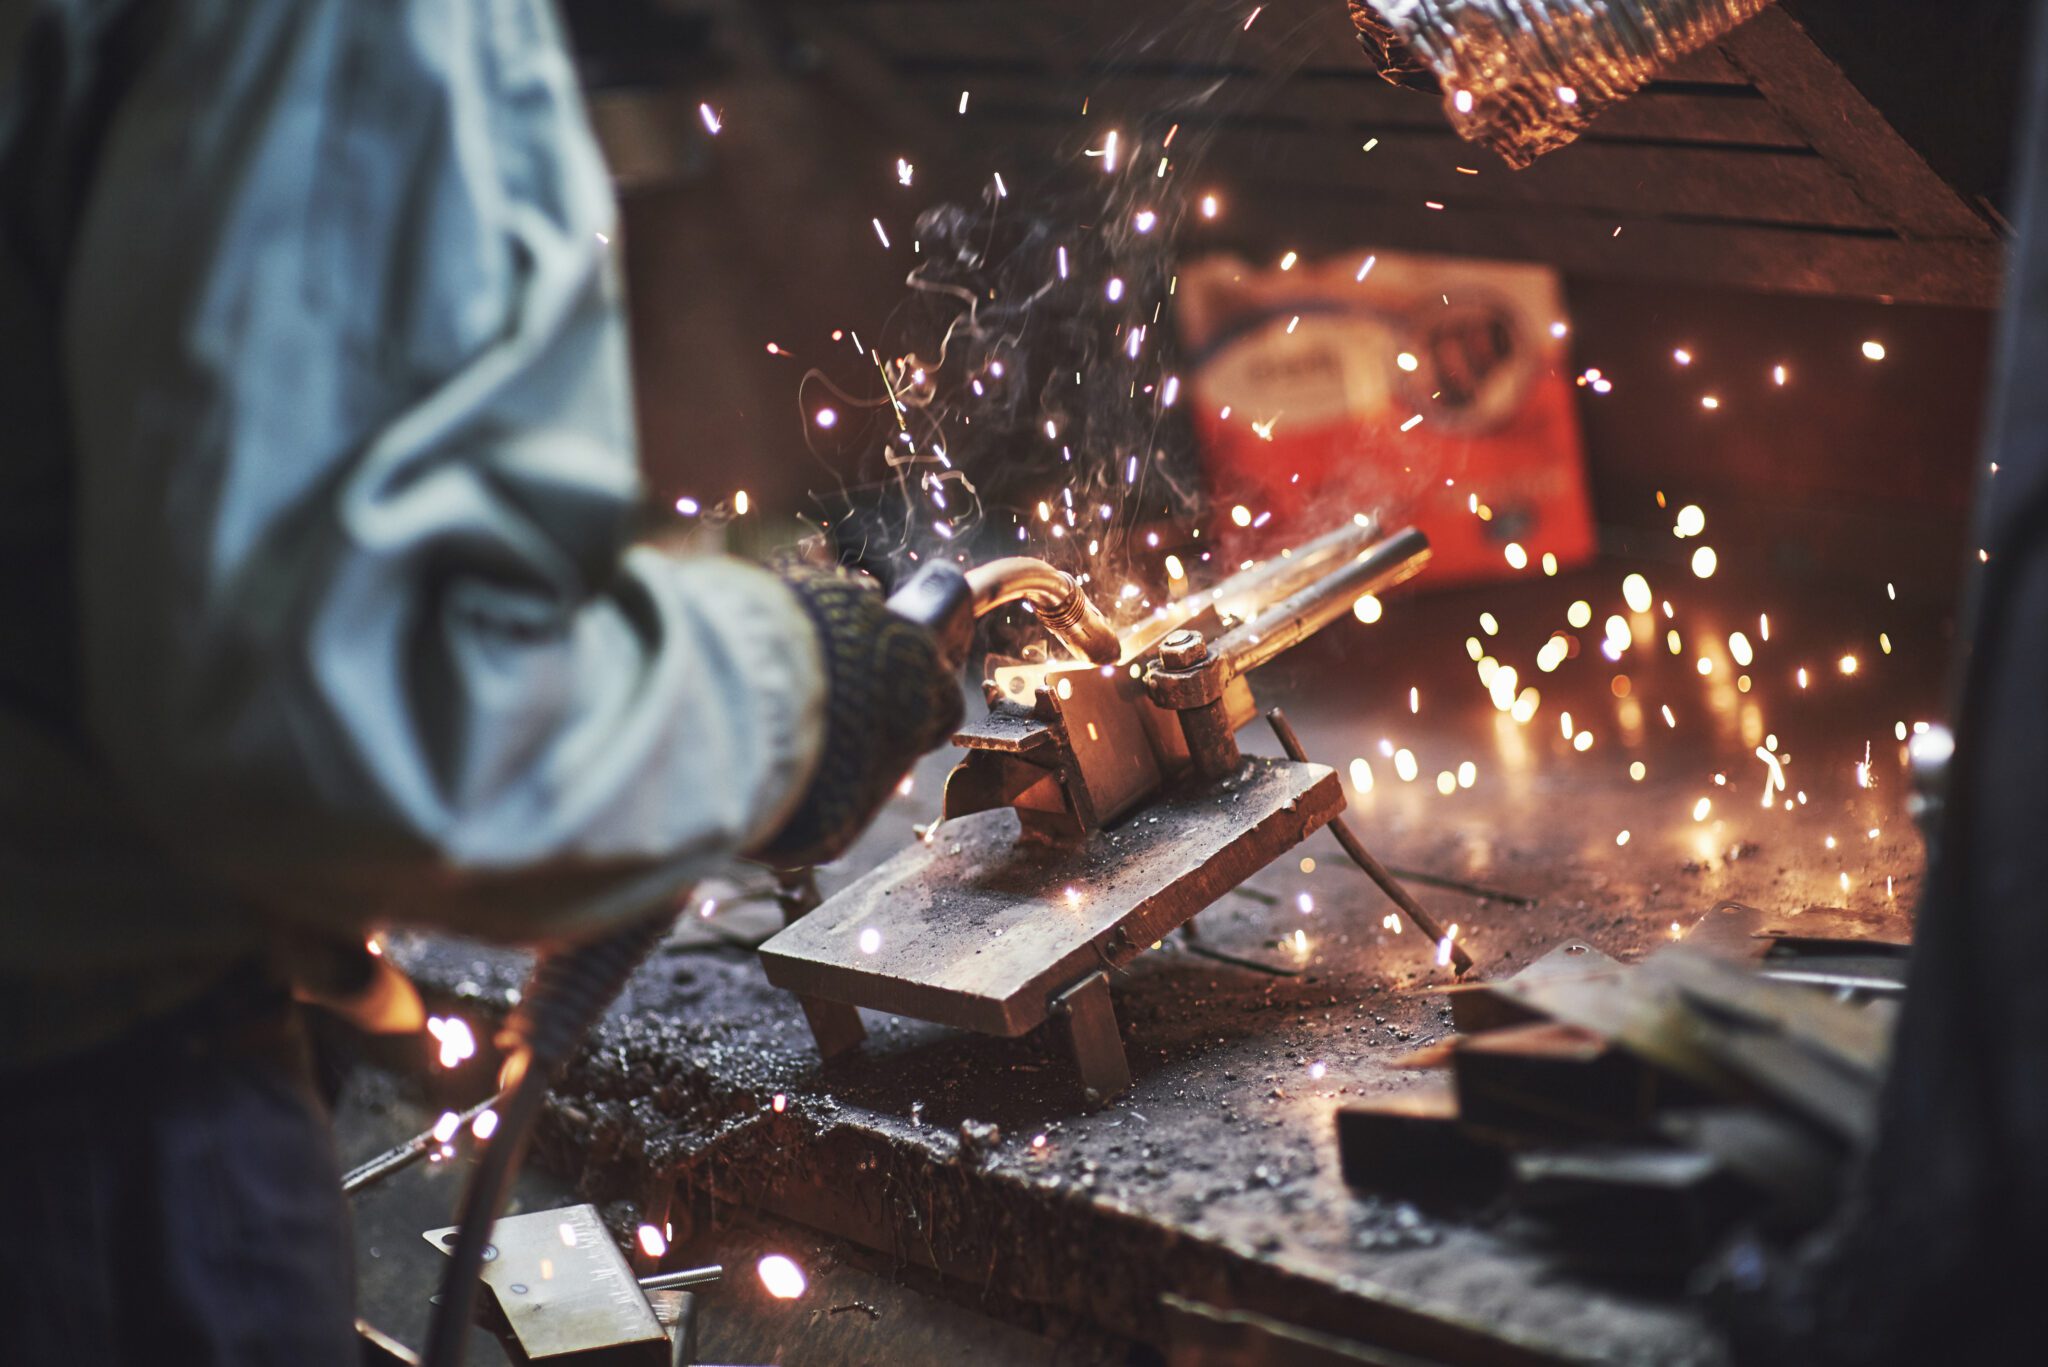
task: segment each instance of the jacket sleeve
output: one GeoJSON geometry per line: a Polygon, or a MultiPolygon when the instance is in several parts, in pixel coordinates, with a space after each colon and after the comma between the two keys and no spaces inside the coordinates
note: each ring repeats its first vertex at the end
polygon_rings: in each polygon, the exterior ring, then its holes
{"type": "Polygon", "coordinates": [[[630,914],[774,830],[798,798],[820,747],[822,663],[803,609],[771,574],[726,558],[675,559],[625,543],[638,488],[622,315],[610,253],[614,203],[546,0],[167,0],[112,109],[72,263],[63,340],[77,463],[83,644],[90,738],[155,829],[212,877],[284,914],[339,928],[406,919],[484,934],[552,938],[630,914]]]}

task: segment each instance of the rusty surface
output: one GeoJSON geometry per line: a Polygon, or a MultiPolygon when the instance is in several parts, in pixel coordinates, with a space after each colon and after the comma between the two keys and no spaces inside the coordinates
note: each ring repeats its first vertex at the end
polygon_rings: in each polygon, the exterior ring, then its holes
{"type": "Polygon", "coordinates": [[[1327,822],[1343,806],[1340,784],[1327,766],[1250,758],[1222,781],[1183,786],[1114,829],[1095,832],[1078,848],[1024,842],[1016,814],[1004,808],[955,818],[938,827],[930,840],[914,842],[761,946],[768,981],[792,992],[1006,1036],[1020,1035],[1045,1021],[1050,998],[1096,967],[1120,967],[1327,822]]]}
{"type": "MultiPolygon", "coordinates": [[[[1163,1292],[1272,1317],[1294,1326],[1456,1361],[1717,1364],[1722,1350],[1700,1312],[1677,1294],[1586,1279],[1485,1202],[1417,1209],[1386,1188],[1348,1187],[1339,1168],[1334,1114],[1343,1105],[1393,1100],[1443,1080],[1393,1066],[1395,1058],[1450,1035],[1451,978],[1413,934],[1388,928],[1392,905],[1321,836],[1248,882],[1198,918],[1204,943],[1296,975],[1257,974],[1191,955],[1173,938],[1111,978],[1134,1083],[1112,1106],[1083,1114],[1057,1029],[1005,1040],[875,1015],[863,1049],[821,1065],[801,1014],[749,958],[701,928],[743,939],[779,924],[773,910],[720,905],[641,971],[594,1046],[569,1070],[537,1145],[592,1200],[630,1204],[659,1182],[678,1182],[677,1236],[735,1206],[758,1206],[840,1234],[908,1267],[938,1267],[963,1304],[1025,1324],[1053,1311],[1163,1344],[1163,1292]]],[[[1707,586],[1647,567],[1693,649],[1672,657],[1655,635],[1612,666],[1595,654],[1621,568],[1390,602],[1377,626],[1340,625],[1259,676],[1261,695],[1286,706],[1310,755],[1340,768],[1366,757],[1378,781],[1348,796],[1359,835],[1389,866],[1512,894],[1514,901],[1416,882],[1415,895],[1473,951],[1480,975],[1499,979],[1571,940],[1630,964],[1677,937],[1748,953],[1771,930],[1895,940],[1905,935],[1923,854],[1908,820],[1894,722],[1937,715],[1942,635],[1875,587],[1798,612],[1781,586],[1744,585],[1729,565],[1707,586]],[[1463,641],[1470,634],[1520,669],[1580,596],[1598,605],[1581,654],[1541,680],[1545,708],[1518,728],[1479,691],[1463,641]],[[1694,672],[1695,652],[1745,629],[1759,651],[1754,692],[1736,693],[1724,654],[1714,676],[1694,672]],[[1763,811],[1754,746],[1774,732],[1804,806],[1763,811]],[[1440,795],[1430,779],[1471,759],[1477,784],[1440,795]],[[1413,750],[1420,777],[1400,782],[1380,744],[1413,750]],[[1560,734],[1560,708],[1596,737],[1582,753],[1560,734]],[[1852,678],[1832,667],[1850,649],[1865,661],[1852,678]],[[1771,641],[1759,640],[1758,605],[1771,611],[1771,641]],[[1478,628],[1482,609],[1502,619],[1497,637],[1478,628]],[[1631,698],[1617,699],[1610,679],[1630,676],[1631,698]],[[1897,653],[1870,648],[1881,625],[1897,653]]],[[[520,980],[520,960],[458,944],[394,944],[439,995],[481,1018],[520,980]]],[[[842,886],[913,840],[911,825],[933,819],[949,754],[935,757],[827,885],[842,886]]]]}

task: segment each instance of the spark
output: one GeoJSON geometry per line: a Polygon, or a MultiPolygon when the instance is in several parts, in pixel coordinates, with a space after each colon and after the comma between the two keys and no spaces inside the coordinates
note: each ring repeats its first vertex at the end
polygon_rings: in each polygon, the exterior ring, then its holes
{"type": "Polygon", "coordinates": [[[1675,716],[1669,704],[1666,704],[1661,706],[1661,713],[1663,718],[1666,722],[1668,728],[1675,729],[1676,724],[1675,716]]]}
{"type": "Polygon", "coordinates": [[[1405,372],[1416,372],[1419,368],[1419,359],[1411,352],[1404,351],[1397,354],[1396,361],[1398,368],[1405,372]]]}
{"type": "Polygon", "coordinates": [[[871,955],[879,950],[881,943],[881,936],[879,930],[873,927],[869,927],[862,930],[858,938],[858,947],[861,953],[871,955]]]}
{"type": "Polygon", "coordinates": [[[1460,927],[1455,922],[1447,927],[1444,935],[1437,945],[1436,963],[1439,967],[1448,966],[1451,961],[1453,947],[1458,935],[1460,927]]]}
{"type": "Polygon", "coordinates": [[[1402,782],[1413,782],[1419,774],[1419,767],[1416,758],[1411,750],[1404,747],[1396,751],[1394,762],[1397,775],[1402,782]]]}
{"type": "Polygon", "coordinates": [[[896,174],[900,185],[908,187],[913,183],[914,167],[907,159],[897,158],[895,165],[896,174]]]}
{"type": "Polygon", "coordinates": [[[446,1111],[438,1118],[431,1132],[437,1143],[445,1144],[451,1140],[460,1126],[460,1116],[452,1111],[446,1111]]]}
{"type": "Polygon", "coordinates": [[[674,505],[676,512],[681,515],[688,517],[696,516],[701,511],[701,506],[696,499],[685,496],[677,499],[674,505]]]}
{"type": "Polygon", "coordinates": [[[1482,630],[1489,636],[1497,635],[1499,628],[1497,619],[1489,612],[1481,612],[1479,619],[1482,630]]]}
{"type": "Polygon", "coordinates": [[[775,1093],[771,1099],[771,1111],[775,1113],[782,1113],[786,1111],[788,1102],[787,1094],[782,1093],[775,1093]]]}
{"type": "Polygon", "coordinates": [[[1704,579],[1712,577],[1718,566],[1718,556],[1712,547],[1703,545],[1696,549],[1692,557],[1691,564],[1692,572],[1699,578],[1704,579]]]}
{"type": "Polygon", "coordinates": [[[707,103],[700,103],[699,108],[700,119],[708,134],[715,136],[722,131],[722,121],[720,115],[707,103]]]}
{"type": "Polygon", "coordinates": [[[1581,730],[1573,738],[1573,748],[1580,753],[1590,749],[1595,742],[1593,734],[1589,731],[1581,730]]]}
{"type": "Polygon", "coordinates": [[[1527,567],[1529,560],[1527,552],[1519,543],[1511,542],[1504,549],[1504,556],[1509,566],[1516,570],[1521,570],[1527,567]]]}
{"type": "Polygon", "coordinates": [[[1383,614],[1383,605],[1375,595],[1365,594],[1355,601],[1353,609],[1354,614],[1359,621],[1366,624],[1378,623],[1383,614]]]}
{"type": "Polygon", "coordinates": [[[1455,92],[1453,99],[1454,108],[1460,113],[1470,113],[1474,108],[1475,100],[1471,91],[1462,89],[1455,92]]]}
{"type": "Polygon", "coordinates": [[[1325,1063],[1319,1060],[1309,1064],[1309,1074],[1312,1079],[1320,1080],[1326,1075],[1327,1067],[1325,1063]]]}
{"type": "Polygon", "coordinates": [[[1184,565],[1176,555],[1168,554],[1164,559],[1164,563],[1169,579],[1175,581],[1182,581],[1185,577],[1184,565]]]}
{"type": "Polygon", "coordinates": [[[1259,5],[1254,7],[1243,26],[1243,31],[1248,31],[1254,22],[1263,11],[1265,5],[1259,5]]]}
{"type": "Polygon", "coordinates": [[[1590,603],[1585,600],[1577,600],[1572,603],[1567,611],[1567,621],[1574,629],[1583,629],[1591,623],[1592,611],[1590,603]]]}
{"type": "Polygon", "coordinates": [[[1299,260],[1298,252],[1290,250],[1284,254],[1279,263],[1279,269],[1284,272],[1292,269],[1299,260]]]}
{"type": "Polygon", "coordinates": [[[1646,777],[1646,765],[1641,761],[1633,761],[1629,767],[1629,773],[1632,780],[1639,782],[1646,777]]]}
{"type": "Polygon", "coordinates": [[[1808,670],[1804,667],[1800,667],[1796,672],[1796,678],[1798,687],[1803,690],[1808,687],[1808,670]]]}
{"type": "Polygon", "coordinates": [[[1057,271],[1060,279],[1068,279],[1069,271],[1067,250],[1064,245],[1059,245],[1056,250],[1057,271]]]}
{"type": "Polygon", "coordinates": [[[1772,378],[1775,385],[1782,387],[1787,383],[1789,376],[1788,368],[1783,363],[1773,367],[1772,378]]]}
{"type": "Polygon", "coordinates": [[[497,1112],[492,1109],[486,1109],[478,1114],[472,1123],[472,1133],[477,1140],[484,1141],[490,1139],[498,1127],[499,1119],[497,1112]]]}
{"type": "Polygon", "coordinates": [[[1680,347],[1673,352],[1673,359],[1679,366],[1688,366],[1692,363],[1693,357],[1690,351],[1680,347]]]}
{"type": "Polygon", "coordinates": [[[1349,776],[1354,790],[1361,794],[1372,792],[1374,779],[1370,765],[1364,758],[1359,757],[1352,760],[1349,767],[1349,776]]]}
{"type": "Polygon", "coordinates": [[[476,1054],[475,1038],[468,1024],[459,1017],[430,1017],[427,1021],[428,1033],[438,1042],[438,1059],[442,1067],[452,1069],[476,1054]]]}
{"type": "Polygon", "coordinates": [[[887,250],[891,247],[890,239],[878,216],[871,219],[872,226],[882,246],[887,250]]]}
{"type": "Polygon", "coordinates": [[[1689,504],[1679,510],[1674,527],[1674,535],[1682,539],[1700,534],[1704,529],[1706,520],[1703,510],[1697,505],[1689,504]]]}
{"type": "Polygon", "coordinates": [[[1133,218],[1133,226],[1139,234],[1149,233],[1157,223],[1157,214],[1153,211],[1148,209],[1139,211],[1133,218]]]}
{"type": "Polygon", "coordinates": [[[1439,772],[1435,783],[1440,795],[1448,796],[1457,790],[1456,776],[1449,770],[1439,772]]]}
{"type": "Polygon", "coordinates": [[[1293,934],[1293,946],[1297,953],[1307,954],[1309,947],[1307,937],[1302,930],[1297,929],[1293,934]]]}
{"type": "Polygon", "coordinates": [[[1077,906],[1082,899],[1082,895],[1078,889],[1072,886],[1067,886],[1063,891],[1063,896],[1068,906],[1077,906]]]}
{"type": "Polygon", "coordinates": [[[1575,89],[1569,86],[1561,86],[1556,89],[1556,96],[1560,103],[1567,105],[1575,105],[1578,101],[1578,95],[1575,89]]]}
{"type": "Polygon", "coordinates": [[[1419,687],[1411,686],[1408,697],[1409,707],[1411,714],[1419,714],[1419,687]]]}
{"type": "Polygon", "coordinates": [[[1231,511],[1231,518],[1234,524],[1241,528],[1249,526],[1252,520],[1252,515],[1250,511],[1245,505],[1240,504],[1234,506],[1231,511]]]}
{"type": "Polygon", "coordinates": [[[969,90],[962,90],[958,102],[958,114],[963,116],[967,113],[970,95],[969,90]]]}
{"type": "Polygon", "coordinates": [[[1125,290],[1124,281],[1119,277],[1111,277],[1107,282],[1105,288],[1106,297],[1112,302],[1120,301],[1123,297],[1125,290]]]}
{"type": "Polygon", "coordinates": [[[658,1259],[665,1255],[667,1248],[667,1241],[661,1229],[651,1224],[642,1223],[637,1229],[637,1241],[644,1254],[650,1258],[658,1259]]]}
{"type": "Polygon", "coordinates": [[[1475,785],[1477,777],[1476,763],[1468,760],[1460,763],[1456,774],[1458,786],[1463,789],[1470,789],[1475,785]]]}
{"type": "Polygon", "coordinates": [[[1404,433],[1410,431],[1424,421],[1424,415],[1418,413],[1412,416],[1400,425],[1400,430],[1404,433]]]}
{"type": "Polygon", "coordinates": [[[1645,577],[1639,573],[1632,573],[1624,579],[1622,589],[1625,603],[1633,612],[1644,613],[1650,610],[1653,600],[1651,589],[1645,577]]]}
{"type": "Polygon", "coordinates": [[[1882,653],[1887,654],[1892,653],[1892,647],[1888,633],[1879,633],[1879,642],[1882,653]]]}
{"type": "Polygon", "coordinates": [[[1030,1142],[1030,1147],[1035,1151],[1043,1151],[1047,1146],[1048,1139],[1047,1135],[1043,1133],[1038,1133],[1030,1142]]]}
{"type": "Polygon", "coordinates": [[[1713,395],[1706,395],[1701,398],[1700,403],[1702,408],[1709,411],[1718,410],[1721,405],[1719,398],[1713,395]]]}
{"type": "Polygon", "coordinates": [[[1180,388],[1180,382],[1177,376],[1168,376],[1162,388],[1162,407],[1167,408],[1173,407],[1177,400],[1180,388]]]}
{"type": "Polygon", "coordinates": [[[837,425],[839,415],[836,410],[830,407],[822,407],[814,415],[814,422],[820,429],[829,429],[837,425]]]}
{"type": "Polygon", "coordinates": [[[1737,665],[1746,668],[1753,662],[1753,651],[1750,643],[1745,635],[1740,631],[1729,634],[1728,643],[1730,655],[1737,665]]]}
{"type": "Polygon", "coordinates": [[[1217,196],[1213,193],[1202,196],[1199,211],[1202,218],[1210,220],[1216,219],[1220,211],[1220,204],[1217,196]]]}
{"type": "Polygon", "coordinates": [[[1704,821],[1710,813],[1712,806],[1711,799],[1703,796],[1697,800],[1693,808],[1693,819],[1696,823],[1704,821]]]}
{"type": "Polygon", "coordinates": [[[807,1289],[808,1282],[803,1270],[791,1259],[784,1255],[774,1254],[763,1257],[757,1264],[757,1274],[770,1296],[780,1300],[793,1300],[802,1296],[807,1289]]]}
{"type": "Polygon", "coordinates": [[[742,516],[746,515],[750,508],[750,498],[748,493],[743,489],[736,491],[733,500],[733,507],[736,514],[742,516]]]}
{"type": "Polygon", "coordinates": [[[1626,846],[1630,838],[1630,833],[1626,828],[1617,834],[1615,841],[1617,846],[1626,846]]]}
{"type": "Polygon", "coordinates": [[[1845,676],[1853,676],[1857,671],[1860,665],[1857,659],[1852,653],[1841,657],[1838,663],[1838,670],[1845,676]]]}
{"type": "Polygon", "coordinates": [[[1355,282],[1363,282],[1376,264],[1377,255],[1370,255],[1362,262],[1355,276],[1355,282]]]}
{"type": "Polygon", "coordinates": [[[1864,341],[1861,345],[1861,353],[1869,361],[1876,362],[1884,360],[1887,354],[1886,348],[1882,342],[1873,339],[1864,341]]]}

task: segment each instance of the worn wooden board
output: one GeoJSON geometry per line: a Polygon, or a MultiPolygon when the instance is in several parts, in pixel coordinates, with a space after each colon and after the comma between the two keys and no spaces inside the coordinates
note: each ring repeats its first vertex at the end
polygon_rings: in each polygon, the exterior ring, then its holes
{"type": "Polygon", "coordinates": [[[1234,774],[1218,783],[1185,787],[1142,809],[1116,829],[1094,833],[1086,846],[1068,850],[1020,842],[1014,810],[979,812],[941,824],[930,840],[911,845],[764,944],[760,953],[770,983],[804,995],[1012,1037],[1045,1020],[1049,997],[1071,985],[1092,967],[1121,966],[1328,821],[1344,807],[1340,783],[1328,766],[1248,757],[1234,774]]]}

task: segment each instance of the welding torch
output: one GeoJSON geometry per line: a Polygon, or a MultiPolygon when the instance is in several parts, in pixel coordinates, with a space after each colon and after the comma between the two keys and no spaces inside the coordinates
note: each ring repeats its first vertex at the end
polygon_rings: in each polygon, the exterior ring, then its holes
{"type": "Polygon", "coordinates": [[[1049,633],[1077,656],[1097,664],[1115,664],[1123,654],[1119,635],[1074,576],[1034,557],[1004,557],[967,570],[950,562],[928,563],[888,598],[889,610],[929,629],[937,640],[943,658],[955,668],[966,661],[976,620],[1004,606],[1019,602],[1029,608],[1049,633]]]}

